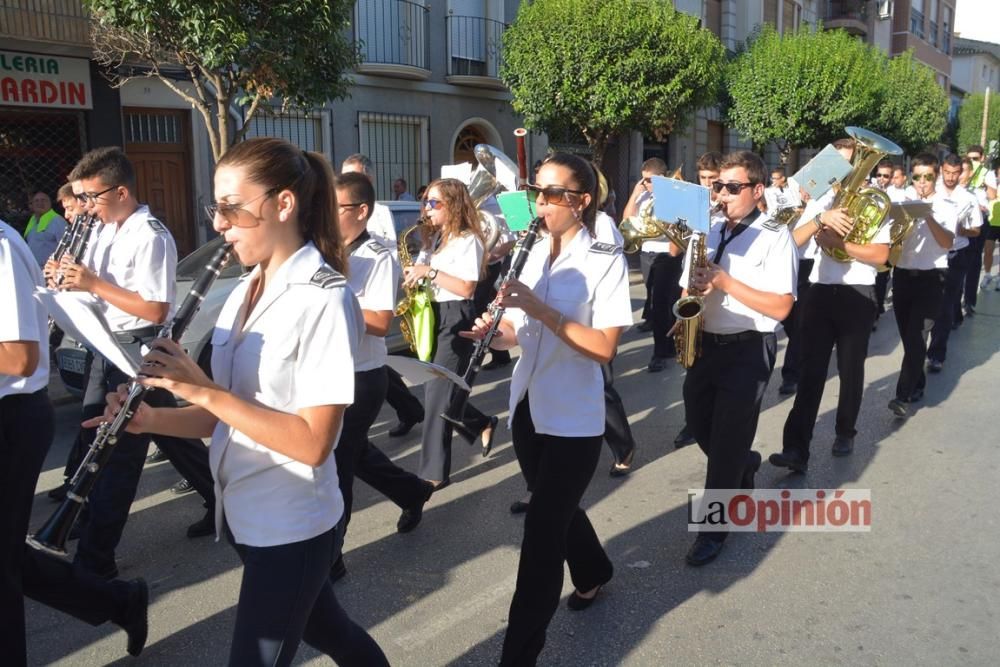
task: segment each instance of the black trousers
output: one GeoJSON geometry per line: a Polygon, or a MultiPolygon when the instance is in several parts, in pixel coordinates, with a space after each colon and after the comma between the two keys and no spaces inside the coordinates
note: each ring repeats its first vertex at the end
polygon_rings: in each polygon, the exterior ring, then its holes
{"type": "MultiPolygon", "coordinates": [[[[705,489],[739,489],[748,464],[752,461],[751,450],[757,427],[762,399],[774,366],[776,354],[776,335],[771,333],[751,335],[748,339],[721,345],[706,336],[703,340],[701,356],[687,372],[683,387],[687,428],[708,458],[705,489]]],[[[713,533],[712,538],[725,539],[726,533],[713,533]]]]}
{"type": "Polygon", "coordinates": [[[648,319],[651,321],[654,346],[653,356],[670,358],[675,355],[674,340],[667,335],[676,320],[673,312],[673,304],[680,298],[681,288],[678,283],[683,271],[683,256],[674,257],[667,252],[654,254],[646,289],[650,291],[648,319]]]}
{"type": "Polygon", "coordinates": [[[369,441],[368,432],[377,417],[385,398],[388,380],[385,366],[379,368],[355,373],[355,402],[345,411],[340,439],[334,453],[337,466],[340,487],[345,505],[344,522],[345,530],[350,521],[353,504],[353,479],[357,477],[385,495],[403,509],[423,502],[426,492],[425,482],[415,475],[398,467],[382,452],[369,441]]]}
{"type": "Polygon", "coordinates": [[[864,368],[872,326],[876,315],[874,287],[865,285],[838,285],[816,284],[810,288],[802,305],[802,317],[799,329],[802,341],[802,371],[793,406],[784,424],[783,451],[797,451],[805,461],[809,456],[809,447],[826,381],[830,358],[834,347],[837,351],[837,362],[840,384],[835,430],[837,435],[851,437],[856,434],[856,424],[861,405],[864,386],[864,368]]]}
{"type": "Polygon", "coordinates": [[[128,586],[121,581],[106,582],[87,572],[75,571],[71,563],[26,546],[25,542],[37,480],[54,435],[53,411],[46,390],[29,394],[11,395],[0,399],[0,505],[4,508],[0,515],[0,603],[0,652],[6,665],[26,665],[24,595],[93,625],[112,620],[122,621],[121,614],[127,602],[128,586]]]}
{"type": "MultiPolygon", "coordinates": [[[[435,379],[425,383],[425,419],[423,423],[422,449],[418,476],[426,480],[445,482],[450,480],[451,458],[452,426],[439,416],[448,408],[455,386],[452,382],[446,379],[435,379]]],[[[474,306],[471,300],[459,301],[433,302],[437,332],[432,362],[450,369],[461,376],[467,370],[474,342],[457,334],[461,331],[470,330],[474,306]]],[[[467,431],[477,434],[489,425],[489,418],[468,402],[466,408],[464,421],[467,431]]]]}
{"type": "Polygon", "coordinates": [[[797,281],[797,298],[788,316],[782,323],[788,341],[786,347],[784,361],[781,372],[783,382],[799,383],[802,360],[802,340],[800,334],[802,315],[802,305],[811,286],[809,279],[815,260],[811,259],[801,259],[798,266],[797,281]]]}
{"type": "Polygon", "coordinates": [[[232,543],[244,565],[229,663],[232,667],[290,665],[301,641],[331,657],[338,665],[375,666],[389,664],[382,650],[366,631],[351,619],[339,604],[329,577],[330,564],[339,556],[343,536],[337,527],[311,539],[289,544],[266,547],[256,547],[232,543]]]}
{"type": "Polygon", "coordinates": [[[533,492],[526,515],[515,591],[510,608],[500,665],[534,665],[544,645],[547,627],[558,606],[562,588],[565,562],[569,567],[571,579],[578,591],[588,591],[610,580],[613,574],[613,566],[580,503],[594,473],[600,456],[601,436],[581,437],[562,437],[540,434],[535,431],[526,395],[515,409],[512,422],[512,434],[515,452],[527,483],[533,492]]]}
{"type": "Polygon", "coordinates": [[[896,389],[896,398],[907,402],[917,390],[922,390],[926,383],[924,364],[927,348],[926,337],[941,309],[947,272],[943,269],[915,270],[895,268],[893,272],[894,314],[904,350],[904,354],[896,389]]]}
{"type": "Polygon", "coordinates": [[[408,423],[417,423],[423,421],[425,415],[423,406],[407,387],[400,374],[390,367],[386,366],[386,370],[388,378],[388,388],[386,400],[396,413],[398,421],[408,423]]]}
{"type": "MultiPolygon", "coordinates": [[[[971,245],[950,254],[945,279],[944,289],[940,308],[931,331],[930,341],[927,352],[927,359],[943,362],[946,360],[948,340],[957,316],[961,316],[961,301],[974,250],[971,245]]],[[[978,291],[978,271],[976,279],[978,291]]]]}
{"type": "MultiPolygon", "coordinates": [[[[98,478],[88,498],[85,520],[74,562],[83,568],[99,574],[114,570],[115,565],[115,550],[121,538],[138,485],[151,437],[147,434],[125,434],[121,435],[104,470],[98,478]]],[[[208,451],[201,441],[167,437],[157,439],[158,445],[185,478],[189,480],[208,502],[214,508],[214,488],[208,462],[208,451]]],[[[104,411],[106,394],[117,389],[118,385],[127,382],[129,378],[109,362],[96,355],[91,368],[84,400],[83,419],[98,415],[104,411]]],[[[146,393],[145,402],[154,407],[176,407],[176,402],[171,394],[163,390],[154,390],[146,393]]],[[[94,437],[95,429],[82,429],[77,441],[89,447],[94,437]]],[[[134,355],[137,359],[140,342],[136,341],[125,348],[134,347],[134,355]]]]}
{"type": "Polygon", "coordinates": [[[980,228],[979,236],[969,238],[969,248],[970,254],[963,288],[965,305],[973,307],[977,306],[977,297],[979,289],[979,278],[983,265],[985,243],[989,226],[988,220],[980,228]]]}
{"type": "Polygon", "coordinates": [[[604,437],[614,457],[616,463],[623,463],[631,457],[636,445],[622,400],[620,396],[613,386],[613,371],[612,364],[608,363],[601,366],[604,383],[604,389],[606,416],[604,437]]]}
{"type": "Polygon", "coordinates": [[[891,274],[889,270],[877,272],[875,284],[875,294],[877,310],[877,317],[885,312],[885,302],[887,297],[891,274]]]}

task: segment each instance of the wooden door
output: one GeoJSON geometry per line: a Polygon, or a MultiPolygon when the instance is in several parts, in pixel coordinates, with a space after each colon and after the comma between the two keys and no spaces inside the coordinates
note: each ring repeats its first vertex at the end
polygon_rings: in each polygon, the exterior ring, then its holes
{"type": "Polygon", "coordinates": [[[125,150],[136,170],[138,199],[149,206],[153,214],[169,228],[175,240],[179,258],[195,249],[196,236],[192,180],[190,129],[190,118],[188,110],[124,107],[124,120],[125,150]]]}

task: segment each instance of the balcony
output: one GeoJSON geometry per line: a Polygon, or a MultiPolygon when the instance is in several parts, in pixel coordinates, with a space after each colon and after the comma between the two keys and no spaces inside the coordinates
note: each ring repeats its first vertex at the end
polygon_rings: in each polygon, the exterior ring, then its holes
{"type": "Polygon", "coordinates": [[[842,29],[851,34],[863,37],[867,35],[867,20],[868,16],[867,3],[863,0],[827,0],[824,15],[824,27],[828,29],[842,29]]]}
{"type": "Polygon", "coordinates": [[[446,21],[448,63],[446,81],[455,85],[462,85],[501,90],[506,89],[498,77],[502,61],[502,36],[507,26],[502,22],[481,17],[448,15],[446,21]]]}
{"type": "Polygon", "coordinates": [[[362,62],[356,70],[360,73],[424,81],[430,76],[429,61],[429,9],[421,3],[407,0],[358,0],[355,9],[355,39],[358,44],[362,62]]]}
{"type": "Polygon", "coordinates": [[[84,9],[80,0],[48,0],[41,2],[34,0],[0,0],[0,37],[20,40],[41,42],[68,46],[90,48],[90,21],[88,13],[84,9]]]}

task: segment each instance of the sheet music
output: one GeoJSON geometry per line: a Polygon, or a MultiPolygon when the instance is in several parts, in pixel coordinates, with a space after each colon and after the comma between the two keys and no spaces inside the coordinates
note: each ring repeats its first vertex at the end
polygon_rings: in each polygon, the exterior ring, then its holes
{"type": "Polygon", "coordinates": [[[387,359],[387,365],[394,369],[412,385],[419,385],[431,380],[440,378],[449,380],[464,390],[470,390],[464,379],[445,367],[413,358],[395,355],[389,355],[387,359]]]}

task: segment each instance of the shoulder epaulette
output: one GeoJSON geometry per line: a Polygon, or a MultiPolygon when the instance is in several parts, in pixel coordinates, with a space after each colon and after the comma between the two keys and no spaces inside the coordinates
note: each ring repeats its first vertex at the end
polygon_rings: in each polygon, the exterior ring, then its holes
{"type": "Polygon", "coordinates": [[[157,234],[162,234],[169,233],[169,231],[164,224],[157,219],[151,216],[146,219],[147,223],[153,230],[157,234]]]}
{"type": "Polygon", "coordinates": [[[321,266],[310,280],[310,283],[318,286],[324,289],[329,289],[341,285],[346,284],[346,278],[341,274],[335,271],[331,268],[327,266],[321,266]]]}
{"type": "Polygon", "coordinates": [[[373,239],[368,241],[365,245],[371,250],[377,254],[385,254],[389,252],[388,248],[384,245],[376,240],[373,239]]]}
{"type": "Polygon", "coordinates": [[[616,254],[621,251],[621,247],[614,244],[599,242],[595,242],[590,247],[589,252],[610,255],[616,254]]]}

